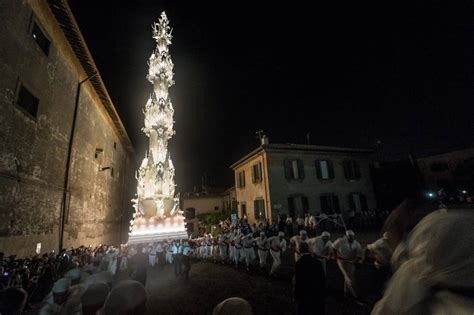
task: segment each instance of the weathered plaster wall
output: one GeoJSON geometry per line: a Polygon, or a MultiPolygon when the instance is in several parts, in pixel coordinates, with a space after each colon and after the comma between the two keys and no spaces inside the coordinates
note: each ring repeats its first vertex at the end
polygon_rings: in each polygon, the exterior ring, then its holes
{"type": "MultiPolygon", "coordinates": [[[[7,0],[0,2],[0,251],[17,254],[21,256],[33,253],[38,242],[42,242],[42,252],[57,249],[59,237],[59,221],[67,151],[78,82],[85,77],[55,20],[43,2],[7,0]],[[16,105],[16,93],[20,83],[27,87],[40,100],[37,118],[32,118],[16,105]],[[32,18],[38,21],[51,41],[49,56],[43,53],[29,33],[32,18]]],[[[65,229],[64,246],[70,246],[109,243],[118,244],[121,240],[124,214],[130,210],[130,184],[134,185],[132,154],[124,148],[123,143],[90,85],[86,82],[82,87],[73,151],[69,185],[67,223],[65,229]],[[113,178],[109,170],[99,171],[100,167],[114,167],[113,178]],[[95,159],[96,148],[100,148],[104,151],[95,159]]]]}

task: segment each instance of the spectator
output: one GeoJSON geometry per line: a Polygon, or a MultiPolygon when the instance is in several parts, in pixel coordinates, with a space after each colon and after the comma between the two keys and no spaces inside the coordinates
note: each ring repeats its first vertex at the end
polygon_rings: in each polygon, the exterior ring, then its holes
{"type": "Polygon", "coordinates": [[[294,298],[297,305],[297,315],[310,314],[324,314],[325,310],[326,282],[325,274],[321,262],[317,259],[311,256],[309,250],[309,245],[305,242],[301,242],[299,246],[301,257],[295,264],[294,287],[294,298]]]}
{"type": "Polygon", "coordinates": [[[215,315],[253,315],[252,309],[249,303],[245,300],[241,298],[237,297],[231,297],[219,303],[214,309],[212,314],[215,315]]]}
{"type": "Polygon", "coordinates": [[[106,315],[145,314],[146,310],[146,292],[144,286],[140,282],[131,280],[126,280],[117,284],[112,290],[106,300],[104,305],[103,314],[106,315]]]}
{"type": "Polygon", "coordinates": [[[27,298],[27,294],[25,290],[20,288],[14,287],[10,287],[5,290],[2,295],[2,300],[0,306],[0,314],[9,315],[18,315],[22,314],[22,312],[25,306],[27,298]]]}
{"type": "Polygon", "coordinates": [[[81,298],[82,311],[82,315],[95,315],[103,306],[106,300],[109,293],[109,286],[104,283],[94,283],[89,285],[84,293],[81,298]]]}

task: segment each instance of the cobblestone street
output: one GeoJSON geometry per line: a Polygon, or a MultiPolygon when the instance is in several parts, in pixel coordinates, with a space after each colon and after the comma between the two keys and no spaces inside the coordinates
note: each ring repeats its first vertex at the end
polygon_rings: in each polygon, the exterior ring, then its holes
{"type": "MultiPolygon", "coordinates": [[[[148,314],[210,314],[215,305],[228,297],[237,296],[244,298],[250,302],[256,314],[294,314],[294,309],[291,280],[293,271],[293,264],[292,251],[288,250],[283,257],[283,263],[277,278],[271,278],[257,270],[248,273],[241,268],[237,270],[233,266],[210,262],[197,261],[193,262],[188,282],[181,278],[175,278],[172,266],[168,265],[161,269],[156,267],[149,269],[146,289],[148,296],[148,314]]],[[[327,278],[328,286],[328,292],[326,314],[369,314],[371,305],[370,301],[375,287],[372,280],[373,267],[366,265],[357,265],[357,276],[358,288],[363,300],[370,302],[363,306],[359,305],[352,301],[343,298],[343,280],[335,262],[329,262],[327,278]]],[[[365,238],[370,239],[376,235],[361,235],[362,244],[365,238]]]]}

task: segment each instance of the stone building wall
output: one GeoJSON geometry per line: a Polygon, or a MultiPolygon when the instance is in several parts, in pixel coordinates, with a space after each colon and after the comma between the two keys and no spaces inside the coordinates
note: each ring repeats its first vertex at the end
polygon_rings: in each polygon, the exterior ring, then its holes
{"type": "MultiPolygon", "coordinates": [[[[41,252],[58,249],[59,239],[60,213],[68,147],[78,82],[86,76],[60,28],[45,1],[28,1],[6,0],[0,2],[0,72],[0,251],[21,256],[34,253],[37,243],[41,243],[41,252]],[[40,100],[36,117],[30,115],[17,105],[18,90],[22,84],[40,100]],[[48,55],[42,51],[31,35],[31,23],[37,23],[51,42],[48,55]]],[[[91,85],[85,82],[81,89],[75,136],[73,144],[64,240],[64,247],[104,243],[119,244],[122,239],[121,232],[127,227],[122,224],[131,207],[129,201],[131,197],[129,185],[133,184],[133,153],[130,149],[128,137],[120,136],[91,85]],[[100,171],[101,167],[114,167],[114,173],[112,178],[110,170],[100,171]],[[103,151],[96,159],[95,152],[99,147],[103,151]]]]}

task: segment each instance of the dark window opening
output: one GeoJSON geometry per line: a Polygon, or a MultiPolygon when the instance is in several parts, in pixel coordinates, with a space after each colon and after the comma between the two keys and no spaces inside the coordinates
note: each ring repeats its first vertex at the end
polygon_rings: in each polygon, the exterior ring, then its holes
{"type": "Polygon", "coordinates": [[[185,216],[186,220],[190,220],[194,219],[196,215],[195,212],[195,208],[187,208],[185,211],[185,216]]]}
{"type": "Polygon", "coordinates": [[[254,201],[254,213],[255,219],[260,220],[265,219],[265,207],[264,200],[262,199],[257,199],[255,200],[254,201]]]}
{"type": "Polygon", "coordinates": [[[327,195],[322,195],[320,196],[321,210],[325,213],[329,214],[334,213],[340,213],[340,210],[338,198],[336,195],[329,194],[327,195]]]}
{"type": "Polygon", "coordinates": [[[116,149],[117,143],[115,141],[113,144],[113,148],[116,149]]]}
{"type": "Polygon", "coordinates": [[[287,180],[300,179],[304,179],[305,175],[304,170],[304,165],[302,160],[284,160],[284,166],[285,176],[287,180]]]}
{"type": "Polygon", "coordinates": [[[40,48],[47,56],[49,55],[50,43],[49,39],[48,39],[40,28],[37,24],[38,23],[34,23],[31,35],[36,42],[40,48]]]}
{"type": "Polygon", "coordinates": [[[356,180],[361,178],[361,172],[360,167],[357,161],[353,160],[345,160],[343,163],[344,168],[344,172],[346,179],[351,180],[356,180]]]}
{"type": "Polygon", "coordinates": [[[33,117],[36,118],[38,109],[39,99],[37,98],[29,91],[23,86],[21,84],[20,88],[17,101],[17,105],[20,107],[33,117]]]}

